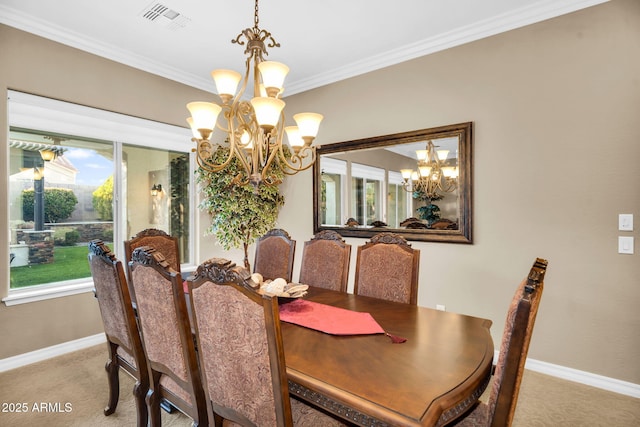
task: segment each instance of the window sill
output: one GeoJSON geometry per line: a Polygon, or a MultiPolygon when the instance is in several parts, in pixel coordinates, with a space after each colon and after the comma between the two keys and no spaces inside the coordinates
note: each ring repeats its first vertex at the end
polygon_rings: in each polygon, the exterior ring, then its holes
{"type": "Polygon", "coordinates": [[[45,285],[12,290],[9,291],[9,295],[1,300],[6,306],[10,306],[34,302],[73,295],[81,293],[93,291],[94,287],[93,280],[85,278],[66,282],[61,285],[53,285],[49,286],[45,285]]]}

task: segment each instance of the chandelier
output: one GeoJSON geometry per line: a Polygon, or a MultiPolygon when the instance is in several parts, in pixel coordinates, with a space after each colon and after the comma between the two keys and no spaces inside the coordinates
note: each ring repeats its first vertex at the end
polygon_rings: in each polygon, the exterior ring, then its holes
{"type": "Polygon", "coordinates": [[[417,171],[410,169],[401,169],[403,181],[403,187],[405,191],[417,194],[430,200],[438,200],[443,197],[443,193],[455,191],[457,188],[459,172],[456,164],[452,167],[447,159],[450,150],[437,150],[432,141],[428,140],[425,150],[417,150],[416,153],[418,159],[417,166],[417,171]]]}
{"type": "Polygon", "coordinates": [[[297,126],[284,126],[284,110],[285,103],[282,98],[284,79],[290,68],[279,62],[265,60],[268,48],[280,46],[268,31],[259,28],[258,4],[255,0],[254,27],[243,30],[232,42],[246,47],[244,52],[247,56],[244,76],[235,71],[219,69],[211,72],[220,99],[220,103],[204,102],[192,102],[186,105],[192,116],[186,119],[192,130],[198,167],[207,171],[218,172],[228,167],[234,157],[242,164],[241,171],[233,180],[234,184],[244,185],[250,182],[256,189],[260,184],[277,185],[281,181],[273,175],[273,167],[288,175],[293,175],[312,166],[316,158],[315,147],[311,147],[323,116],[316,113],[298,113],[293,116],[297,126]],[[216,127],[224,132],[224,145],[211,142],[211,137],[216,127]],[[228,147],[228,156],[221,162],[216,161],[220,156],[212,157],[219,147],[228,147]],[[253,96],[248,102],[244,96],[250,81],[253,87],[253,96]],[[289,145],[284,144],[283,137],[286,132],[289,145]],[[242,85],[236,94],[236,90],[242,78],[242,85]],[[222,119],[218,123],[218,117],[222,112],[222,119]]]}

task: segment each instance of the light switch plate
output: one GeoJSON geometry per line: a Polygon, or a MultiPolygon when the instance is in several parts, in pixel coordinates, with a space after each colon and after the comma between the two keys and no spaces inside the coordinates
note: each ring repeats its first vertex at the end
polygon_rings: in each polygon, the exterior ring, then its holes
{"type": "Polygon", "coordinates": [[[619,231],[633,231],[633,214],[619,214],[619,231]]]}
{"type": "Polygon", "coordinates": [[[633,254],[634,252],[634,237],[630,236],[619,236],[618,239],[618,253],[623,254],[633,254]]]}

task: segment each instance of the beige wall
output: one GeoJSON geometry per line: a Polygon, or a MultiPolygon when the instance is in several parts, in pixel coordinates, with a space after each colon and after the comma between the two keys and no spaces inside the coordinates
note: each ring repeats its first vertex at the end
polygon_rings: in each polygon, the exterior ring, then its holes
{"type": "MultiPolygon", "coordinates": [[[[614,0],[608,3],[287,98],[289,113],[309,109],[326,115],[317,143],[328,143],[469,121],[474,121],[474,245],[413,242],[413,246],[421,250],[419,305],[445,304],[448,310],[493,319],[493,338],[498,344],[507,306],[517,283],[524,277],[536,256],[550,259],[545,291],[529,356],[538,360],[640,384],[640,318],[636,310],[640,305],[638,243],[635,255],[617,255],[617,235],[632,235],[640,241],[640,166],[640,130],[636,124],[640,110],[640,3],[636,0],[614,0]],[[636,231],[624,233],[617,231],[617,214],[632,213],[636,216],[636,231]]],[[[13,61],[0,63],[0,86],[181,125],[185,114],[183,104],[202,95],[197,91],[0,25],[0,51],[13,61]]],[[[87,295],[9,308],[0,305],[0,326],[1,358],[95,333],[101,329],[97,309],[75,310],[93,302],[87,295]],[[83,325],[72,333],[68,325],[83,325]],[[18,328],[28,323],[29,333],[18,328]]],[[[299,270],[302,242],[312,236],[311,172],[307,170],[283,183],[286,201],[278,223],[299,241],[294,278],[299,270]]],[[[242,251],[223,252],[209,235],[201,239],[200,259],[223,255],[241,264],[242,251]]],[[[0,127],[6,127],[5,104],[0,103],[0,127]]],[[[6,184],[5,162],[0,167],[0,188],[6,184]]],[[[366,240],[348,239],[355,248],[366,240]]],[[[0,256],[6,257],[6,248],[0,247],[0,256]]],[[[6,212],[1,212],[0,223],[6,220],[6,212]]]]}
{"type": "MultiPolygon", "coordinates": [[[[203,92],[120,64],[64,46],[0,24],[0,91],[2,98],[0,102],[0,129],[7,129],[6,90],[12,89],[181,126],[185,125],[184,119],[188,114],[185,105],[189,100],[207,98],[203,92]]],[[[99,333],[103,330],[97,304],[91,293],[8,307],[0,302],[0,359],[99,333]]],[[[0,188],[5,189],[8,184],[6,152],[3,148],[0,166],[0,188]]],[[[8,273],[5,262],[0,268],[0,298],[5,296],[8,273]]],[[[0,259],[8,260],[7,245],[0,245],[0,259]]],[[[7,191],[0,191],[0,206],[7,206],[7,191]]],[[[6,227],[0,227],[0,240],[9,242],[6,227]]],[[[0,212],[0,224],[7,224],[7,211],[3,208],[0,212]]],[[[7,132],[3,131],[0,138],[1,144],[5,148],[7,132]]]]}
{"type": "MultiPolygon", "coordinates": [[[[498,344],[508,304],[516,286],[526,274],[536,256],[550,261],[543,297],[529,356],[538,360],[640,384],[640,315],[640,244],[640,126],[640,1],[614,0],[608,3],[435,54],[288,98],[288,111],[312,109],[326,115],[317,142],[328,143],[468,121],[474,121],[474,245],[413,242],[413,247],[421,250],[419,305],[432,307],[443,303],[448,310],[493,319],[493,339],[498,344]],[[633,235],[636,240],[636,255],[617,255],[617,235],[633,235]],[[618,213],[634,213],[636,226],[632,233],[617,231],[618,213]]],[[[301,242],[312,235],[311,172],[287,181],[287,200],[279,221],[301,242]]],[[[353,246],[365,240],[348,239],[353,246]]]]}

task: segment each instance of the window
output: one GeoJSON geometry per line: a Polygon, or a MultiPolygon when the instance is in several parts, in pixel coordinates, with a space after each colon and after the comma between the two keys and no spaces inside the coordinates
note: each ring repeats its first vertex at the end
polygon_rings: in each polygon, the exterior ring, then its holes
{"type": "Polygon", "coordinates": [[[384,202],[383,197],[382,186],[385,179],[385,170],[379,168],[353,163],[351,164],[352,181],[352,203],[351,216],[361,225],[370,225],[375,221],[384,221],[386,214],[383,210],[384,202]]]}
{"type": "Polygon", "coordinates": [[[58,295],[85,291],[92,288],[87,258],[87,242],[98,237],[106,241],[120,259],[124,259],[123,242],[145,228],[159,228],[179,238],[182,262],[187,267],[194,264],[193,224],[190,220],[194,202],[192,179],[193,166],[189,154],[191,147],[189,130],[181,128],[17,92],[9,91],[9,227],[10,231],[9,296],[3,300],[9,305],[22,300],[38,299],[45,295],[58,295]]]}
{"type": "Polygon", "coordinates": [[[345,191],[344,186],[346,182],[347,168],[347,161],[328,158],[323,160],[323,164],[321,182],[321,221],[322,225],[342,225],[346,220],[343,201],[345,191]]]}
{"type": "Polygon", "coordinates": [[[403,181],[401,173],[393,171],[388,171],[388,193],[387,204],[388,208],[387,223],[390,228],[400,228],[400,222],[409,217],[408,212],[411,212],[411,197],[408,196],[411,194],[404,190],[402,183],[403,181]]]}

